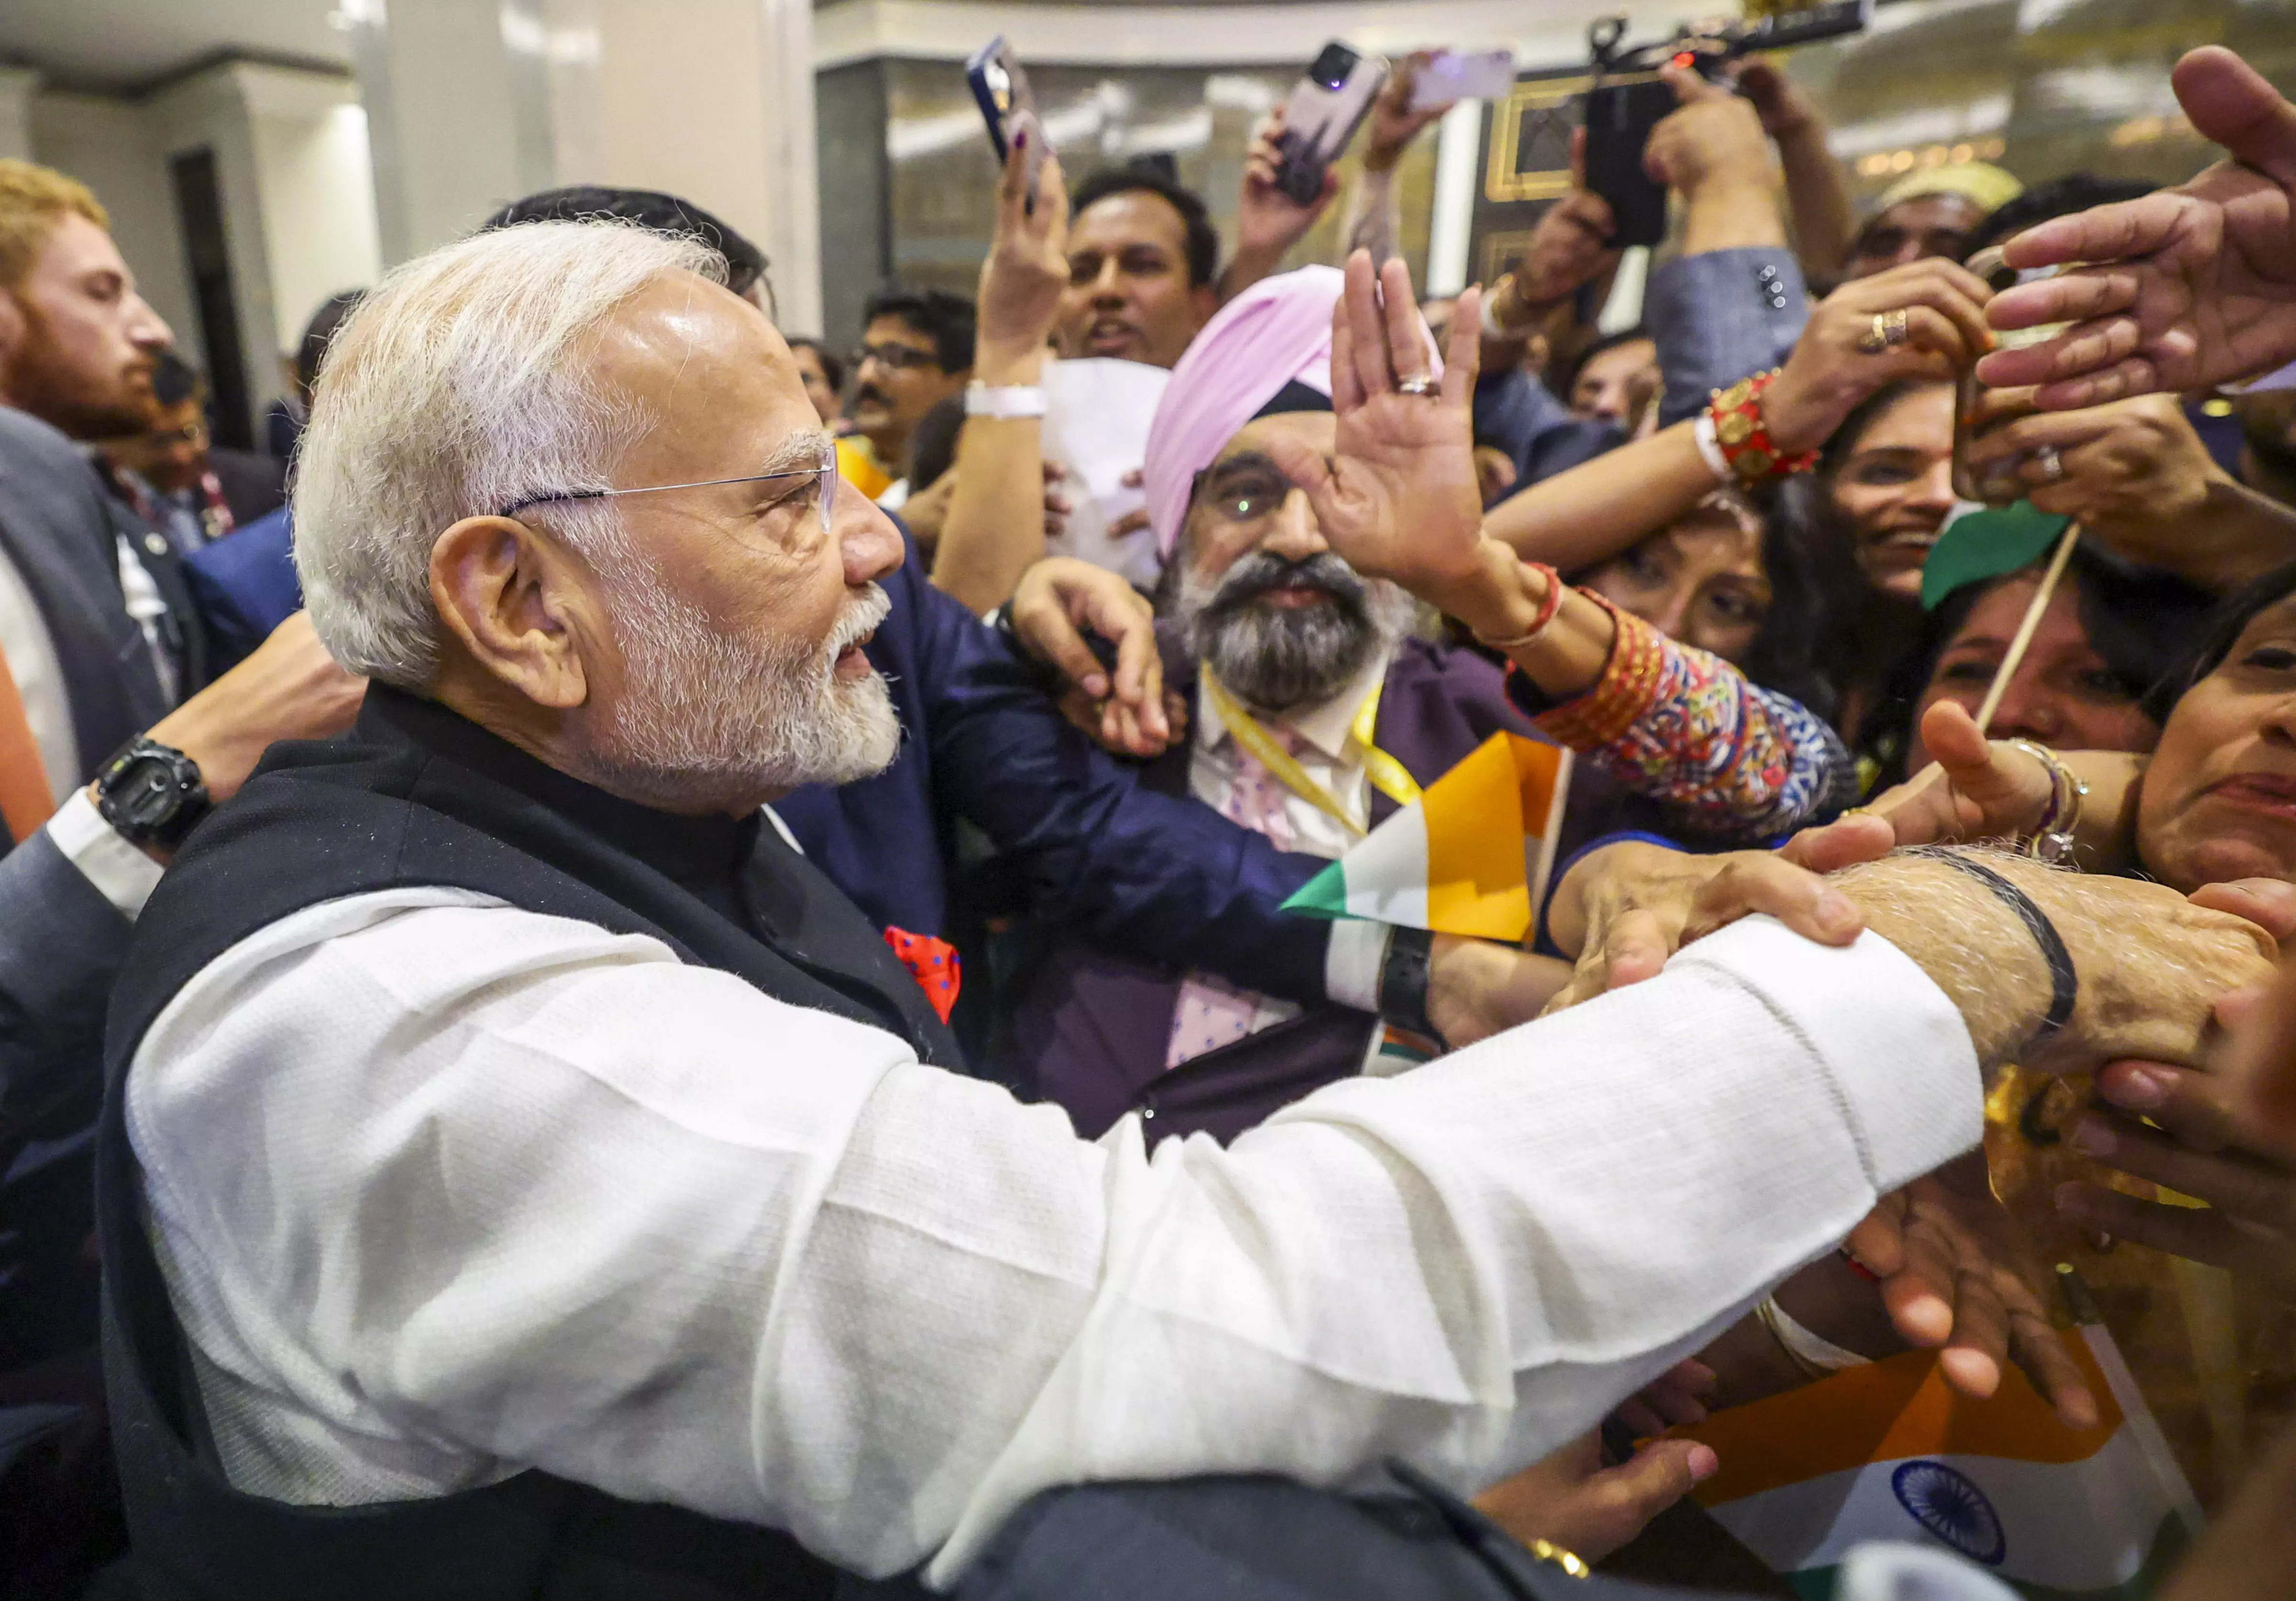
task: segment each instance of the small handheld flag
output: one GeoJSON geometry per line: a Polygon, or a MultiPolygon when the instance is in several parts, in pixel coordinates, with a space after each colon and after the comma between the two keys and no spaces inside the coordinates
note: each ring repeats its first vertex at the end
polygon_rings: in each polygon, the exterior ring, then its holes
{"type": "Polygon", "coordinates": [[[1670,1432],[1712,1446],[1722,1466],[1692,1493],[1721,1524],[1807,1597],[1830,1595],[1836,1569],[1854,1545],[1874,1539],[1938,1545],[1979,1564],[2033,1601],[2131,1601],[2148,1594],[2199,1531],[2199,1508],[2101,1323],[2059,1336],[2088,1379],[2103,1416],[2096,1428],[2070,1430],[2013,1368],[1990,1400],[1974,1400],[1947,1387],[1935,1351],[1911,1351],[1846,1369],[1797,1390],[1714,1414],[1706,1423],[1670,1432]]]}
{"type": "Polygon", "coordinates": [[[1418,801],[1398,811],[1285,901],[1285,909],[1323,917],[1364,919],[1443,932],[1519,943],[1528,936],[1551,874],[1572,758],[1567,748],[1502,731],[1427,786],[1418,801]]]}

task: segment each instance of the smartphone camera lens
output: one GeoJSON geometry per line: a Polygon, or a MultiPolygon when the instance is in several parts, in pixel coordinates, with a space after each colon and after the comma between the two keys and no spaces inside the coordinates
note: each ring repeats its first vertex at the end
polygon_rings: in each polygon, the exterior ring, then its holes
{"type": "Polygon", "coordinates": [[[1323,88],[1335,91],[1344,86],[1358,58],[1356,52],[1336,42],[1326,45],[1308,69],[1308,76],[1323,88]]]}

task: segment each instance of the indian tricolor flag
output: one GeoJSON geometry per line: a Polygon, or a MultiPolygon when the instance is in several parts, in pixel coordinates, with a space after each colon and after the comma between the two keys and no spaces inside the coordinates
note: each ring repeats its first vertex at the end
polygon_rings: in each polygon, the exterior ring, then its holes
{"type": "Polygon", "coordinates": [[[1284,905],[1290,910],[1333,918],[1349,917],[1513,942],[1524,940],[1545,895],[1568,784],[1571,753],[1559,745],[1502,732],[1491,738],[1425,788],[1419,800],[1398,811],[1294,894],[1284,905]]]}
{"type": "Polygon", "coordinates": [[[2090,1325],[2062,1337],[2098,1399],[2103,1421],[2086,1432],[2066,1428],[2018,1371],[2009,1370],[1995,1397],[1980,1402],[1948,1388],[1931,1351],[1913,1351],[1851,1368],[1771,1399],[1715,1413],[1706,1423],[1672,1432],[1715,1449],[1719,1471],[1692,1492],[1719,1523],[1811,1601],[1831,1594],[1836,1569],[1851,1546],[1874,1539],[1937,1544],[1975,1563],[2034,1601],[2136,1601],[2151,1594],[2200,1529],[2200,1509],[2103,1326],[2090,1325]]]}

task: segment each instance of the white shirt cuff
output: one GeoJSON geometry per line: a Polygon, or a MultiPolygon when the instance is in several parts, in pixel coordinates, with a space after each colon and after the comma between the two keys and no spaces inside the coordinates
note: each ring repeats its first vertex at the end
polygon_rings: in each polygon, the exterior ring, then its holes
{"type": "Polygon", "coordinates": [[[1377,1014],[1380,981],[1393,928],[1389,924],[1355,919],[1344,919],[1333,922],[1326,951],[1325,993],[1331,1002],[1370,1014],[1377,1014]]]}
{"type": "Polygon", "coordinates": [[[1668,965],[1718,970],[1751,989],[1831,1070],[1841,1101],[1858,1133],[1861,1158],[1876,1191],[1886,1194],[1979,1145],[1982,1136],[1983,1074],[1956,1007],[1916,964],[1880,935],[1867,932],[1849,948],[1825,947],[1801,938],[1771,917],[1757,914],[1683,948],[1668,965]],[[1890,996],[1889,1005],[1860,1005],[1859,996],[1890,996]]]}
{"type": "Polygon", "coordinates": [[[162,867],[121,835],[103,818],[85,788],[76,790],[45,825],[57,850],[127,919],[135,921],[162,875],[162,867]]]}

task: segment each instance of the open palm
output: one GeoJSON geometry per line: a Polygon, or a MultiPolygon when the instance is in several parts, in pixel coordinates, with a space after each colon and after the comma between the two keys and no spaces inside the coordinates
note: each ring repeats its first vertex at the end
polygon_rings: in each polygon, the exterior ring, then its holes
{"type": "Polygon", "coordinates": [[[1334,313],[1332,373],[1337,437],[1329,458],[1291,441],[1275,452],[1278,464],[1308,495],[1323,534],[1334,551],[1364,575],[1390,579],[1416,593],[1437,592],[1472,572],[1482,538],[1480,488],[1473,460],[1471,405],[1480,330],[1478,291],[1469,290],[1454,312],[1450,349],[1439,386],[1423,394],[1402,392],[1398,382],[1431,376],[1434,363],[1416,307],[1407,267],[1393,259],[1375,275],[1367,252],[1357,251],[1347,263],[1345,290],[1334,313]]]}

